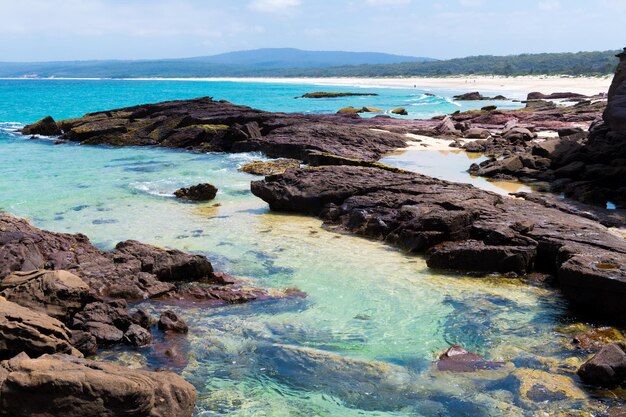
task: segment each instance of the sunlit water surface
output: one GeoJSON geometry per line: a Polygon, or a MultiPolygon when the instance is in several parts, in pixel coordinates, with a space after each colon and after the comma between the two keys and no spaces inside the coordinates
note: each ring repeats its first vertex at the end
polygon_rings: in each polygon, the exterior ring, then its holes
{"type": "MultiPolygon", "coordinates": [[[[249,183],[256,178],[237,171],[237,166],[263,155],[245,154],[201,154],[153,148],[120,148],[55,145],[49,140],[28,140],[9,131],[48,114],[64,118],[99,109],[158,100],[210,95],[271,110],[335,111],[336,104],[306,102],[293,96],[318,89],[312,86],[102,81],[98,82],[0,81],[0,92],[10,99],[0,101],[0,209],[30,218],[36,226],[60,232],[83,232],[102,249],[128,238],[207,255],[218,269],[250,278],[255,285],[278,288],[296,287],[308,294],[307,298],[213,308],[178,308],[192,328],[185,342],[177,341],[183,361],[166,361],[153,350],[115,349],[99,356],[136,366],[173,368],[194,384],[200,392],[196,416],[412,416],[419,415],[484,416],[515,415],[530,415],[546,405],[528,404],[519,394],[519,384],[502,372],[477,376],[441,374],[433,370],[433,361],[449,344],[457,343],[492,360],[513,362],[518,368],[550,370],[554,363],[575,354],[565,348],[567,338],[555,330],[563,321],[566,305],[556,292],[505,278],[471,278],[429,271],[422,257],[410,256],[381,243],[327,231],[318,219],[270,212],[266,204],[249,193],[249,183]],[[172,197],[174,189],[206,181],[220,188],[216,200],[205,204],[185,204],[172,197]]],[[[503,193],[513,190],[471,178],[464,171],[471,162],[465,153],[409,152],[386,158],[384,162],[454,181],[473,181],[476,185],[503,193]]],[[[381,90],[382,95],[401,96],[391,104],[411,99],[413,91],[381,90]]],[[[449,111],[445,99],[413,117],[449,111]]],[[[563,399],[555,407],[580,408],[583,403],[563,399]]],[[[146,302],[141,306],[157,312],[163,306],[146,302]]]]}

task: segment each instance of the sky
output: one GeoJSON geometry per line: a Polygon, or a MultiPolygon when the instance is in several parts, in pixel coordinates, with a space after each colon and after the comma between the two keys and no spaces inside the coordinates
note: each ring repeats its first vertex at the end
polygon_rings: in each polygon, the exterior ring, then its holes
{"type": "Polygon", "coordinates": [[[270,47],[290,47],[311,50],[373,51],[443,59],[483,54],[500,55],[541,52],[567,52],[620,49],[626,45],[626,0],[347,0],[6,0],[0,0],[0,61],[25,61],[174,58],[211,55],[224,52],[270,47]]]}

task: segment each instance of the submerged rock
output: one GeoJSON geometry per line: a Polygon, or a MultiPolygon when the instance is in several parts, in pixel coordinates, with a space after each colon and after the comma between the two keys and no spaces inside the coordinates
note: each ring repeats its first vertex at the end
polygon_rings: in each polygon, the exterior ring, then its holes
{"type": "Polygon", "coordinates": [[[206,183],[196,185],[186,188],[182,188],[175,191],[174,194],[177,198],[182,199],[193,201],[208,201],[213,199],[216,197],[218,189],[214,186],[210,184],[206,183]]]}
{"type": "Polygon", "coordinates": [[[49,416],[79,417],[92,416],[146,416],[191,417],[197,395],[195,389],[181,377],[169,372],[151,372],[127,369],[114,364],[74,358],[59,354],[42,356],[36,359],[32,359],[25,355],[1,363],[0,382],[0,416],[12,417],[49,416]]]}
{"type": "Polygon", "coordinates": [[[364,360],[342,356],[334,353],[312,348],[280,344],[261,345],[257,350],[268,375],[297,388],[321,392],[338,398],[350,406],[366,410],[399,410],[414,404],[419,395],[419,388],[416,382],[416,377],[406,368],[385,362],[364,360]]]}
{"type": "Polygon", "coordinates": [[[467,372],[472,372],[480,370],[495,369],[502,367],[504,364],[501,362],[488,361],[482,358],[478,355],[467,351],[459,345],[453,345],[440,355],[437,364],[437,369],[440,371],[467,372]]]}

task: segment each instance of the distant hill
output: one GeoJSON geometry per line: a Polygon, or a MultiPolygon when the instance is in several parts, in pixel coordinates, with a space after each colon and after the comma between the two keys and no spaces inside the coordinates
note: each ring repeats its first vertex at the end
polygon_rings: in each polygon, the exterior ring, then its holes
{"type": "Polygon", "coordinates": [[[268,75],[269,71],[309,68],[325,68],[338,66],[375,65],[408,62],[418,62],[435,61],[431,58],[405,56],[371,52],[317,51],[307,51],[290,48],[268,48],[253,50],[232,52],[210,56],[176,59],[144,60],[112,60],[18,63],[5,62],[0,64],[0,77],[21,77],[25,76],[81,78],[98,77],[114,78],[135,77],[199,77],[268,75]]]}
{"type": "Polygon", "coordinates": [[[284,70],[278,75],[286,77],[300,77],[304,76],[313,77],[333,76],[340,77],[386,77],[409,76],[423,76],[430,77],[454,75],[503,75],[507,76],[544,74],[551,75],[606,75],[615,71],[618,61],[614,55],[622,50],[608,50],[603,51],[568,53],[550,53],[511,55],[507,56],[473,56],[462,58],[425,62],[413,62],[379,65],[366,65],[346,66],[327,68],[311,68],[296,70],[284,70]]]}
{"type": "Polygon", "coordinates": [[[531,75],[535,74],[594,75],[605,75],[613,72],[617,64],[615,56],[618,50],[570,53],[550,53],[501,56],[475,56],[445,60],[436,60],[431,58],[402,56],[379,53],[306,51],[295,49],[260,49],[248,51],[242,51],[204,57],[176,59],[122,61],[118,60],[27,63],[0,63],[0,77],[23,77],[27,76],[81,78],[126,78],[149,77],[175,78],[210,77],[387,77],[413,76],[484,75],[531,75]]]}
{"type": "Polygon", "coordinates": [[[220,64],[232,66],[241,66],[263,68],[297,68],[326,67],[371,64],[388,64],[408,62],[419,62],[436,61],[432,58],[406,56],[372,52],[319,51],[308,51],[291,48],[266,48],[253,50],[230,52],[222,54],[204,57],[189,58],[185,61],[194,62],[204,62],[214,64],[220,64]]]}

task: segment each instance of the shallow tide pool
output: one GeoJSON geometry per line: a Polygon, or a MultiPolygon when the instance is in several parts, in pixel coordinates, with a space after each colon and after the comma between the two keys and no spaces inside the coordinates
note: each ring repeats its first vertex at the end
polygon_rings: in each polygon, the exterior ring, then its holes
{"type": "MultiPolygon", "coordinates": [[[[29,140],[9,132],[19,125],[4,123],[0,132],[0,209],[30,218],[36,226],[60,232],[84,232],[98,247],[109,248],[125,238],[205,254],[218,270],[250,278],[255,285],[278,288],[296,287],[309,295],[305,298],[215,308],[177,307],[190,325],[190,334],[185,340],[163,340],[180,351],[180,360],[166,360],[155,347],[145,350],[116,349],[102,352],[99,357],[138,366],[176,369],[200,391],[196,416],[474,416],[533,415],[537,410],[549,408],[577,409],[587,407],[586,402],[566,397],[549,405],[533,403],[520,394],[519,378],[511,377],[514,368],[567,373],[554,364],[580,356],[565,347],[568,338],[556,329],[565,323],[566,304],[556,291],[499,277],[472,278],[429,271],[422,257],[410,256],[381,243],[324,230],[318,219],[270,212],[266,204],[249,193],[249,183],[258,178],[237,171],[238,166],[262,154],[201,154],[153,148],[120,148],[55,145],[49,140],[29,140]],[[432,366],[439,353],[456,342],[488,359],[509,362],[503,370],[469,376],[436,372],[432,366]],[[216,200],[205,204],[188,204],[173,199],[174,189],[206,181],[220,188],[216,200]]],[[[14,96],[27,97],[14,113],[3,101],[0,121],[26,123],[49,113],[66,117],[84,113],[86,104],[69,103],[49,93],[13,91],[14,96]]],[[[384,161],[400,166],[450,180],[472,180],[464,171],[469,164],[466,154],[419,153],[391,156],[384,161]]],[[[135,93],[118,86],[100,90],[102,104],[90,111],[109,106],[117,97],[135,93]]],[[[147,92],[147,101],[174,97],[147,92]]],[[[163,306],[148,301],[141,306],[156,311],[163,306]]],[[[70,86],[58,94],[73,96],[70,86]]]]}

